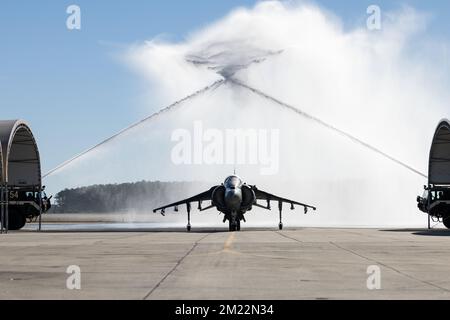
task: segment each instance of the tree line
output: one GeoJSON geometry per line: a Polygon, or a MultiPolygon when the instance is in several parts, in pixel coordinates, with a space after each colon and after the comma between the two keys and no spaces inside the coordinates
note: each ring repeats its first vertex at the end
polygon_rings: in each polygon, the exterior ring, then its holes
{"type": "Polygon", "coordinates": [[[138,212],[147,212],[159,206],[183,199],[205,190],[198,189],[205,186],[207,184],[191,182],[171,182],[149,181],[140,181],[142,182],[115,184],[105,184],[62,190],[55,195],[55,200],[51,212],[56,213],[96,213],[121,212],[131,210],[138,212]]]}

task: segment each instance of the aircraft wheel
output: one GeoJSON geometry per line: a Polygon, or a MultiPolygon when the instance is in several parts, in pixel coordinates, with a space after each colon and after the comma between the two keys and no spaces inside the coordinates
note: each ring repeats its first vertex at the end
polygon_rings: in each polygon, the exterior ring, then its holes
{"type": "Polygon", "coordinates": [[[443,223],[447,229],[450,229],[450,216],[449,218],[445,218],[443,221],[443,223]]]}
{"type": "Polygon", "coordinates": [[[191,230],[191,225],[187,225],[187,231],[190,232],[191,230]]]}
{"type": "Polygon", "coordinates": [[[236,231],[240,231],[241,229],[240,220],[237,220],[236,223],[236,231]]]}
{"type": "Polygon", "coordinates": [[[236,231],[237,227],[236,223],[231,223],[233,222],[229,221],[229,231],[232,232],[236,231]]]}
{"type": "Polygon", "coordinates": [[[279,230],[283,230],[283,224],[281,223],[279,223],[279,230]]]}

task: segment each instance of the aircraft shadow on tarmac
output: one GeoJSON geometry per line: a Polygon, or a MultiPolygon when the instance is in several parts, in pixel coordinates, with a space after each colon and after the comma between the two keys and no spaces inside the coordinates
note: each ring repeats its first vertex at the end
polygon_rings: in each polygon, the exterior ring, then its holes
{"type": "MultiPolygon", "coordinates": [[[[44,225],[40,232],[45,233],[127,233],[187,233],[184,227],[161,228],[155,227],[152,228],[135,226],[123,227],[117,227],[105,224],[85,226],[81,225],[76,226],[68,224],[67,225],[63,225],[46,229],[44,225]]],[[[406,228],[404,229],[382,229],[381,232],[389,232],[408,233],[419,236],[442,237],[450,237],[450,230],[444,229],[416,229],[406,228]]],[[[214,233],[224,233],[228,232],[228,228],[213,227],[211,228],[203,227],[193,228],[189,233],[197,234],[214,233]]],[[[250,227],[248,228],[243,228],[240,232],[276,231],[279,229],[265,227],[250,227]]],[[[31,228],[14,232],[37,232],[37,228],[31,228]]],[[[292,230],[297,230],[300,228],[292,228],[292,230]]]]}
{"type": "MultiPolygon", "coordinates": [[[[24,230],[18,231],[15,233],[25,232],[52,233],[186,233],[185,228],[177,230],[178,229],[116,229],[80,229],[58,230],[43,230],[39,231],[33,230],[24,230]]],[[[208,230],[199,230],[189,232],[193,234],[216,233],[224,233],[229,231],[225,229],[221,230],[213,229],[208,230]]]]}
{"type": "MultiPolygon", "coordinates": [[[[123,228],[93,227],[85,228],[81,227],[77,228],[64,228],[59,229],[47,229],[43,228],[40,232],[35,229],[25,229],[18,231],[14,231],[15,233],[28,232],[53,233],[186,233],[185,228],[141,228],[137,227],[123,228]]],[[[195,234],[216,233],[229,233],[228,228],[198,228],[196,229],[192,229],[189,233],[195,234]]],[[[250,228],[246,229],[241,229],[240,233],[248,232],[263,231],[278,231],[278,229],[270,228],[250,228]]]]}
{"type": "Polygon", "coordinates": [[[414,235],[424,236],[441,237],[450,237],[450,230],[444,229],[393,229],[389,230],[381,230],[379,231],[388,232],[399,232],[410,233],[414,235]]]}

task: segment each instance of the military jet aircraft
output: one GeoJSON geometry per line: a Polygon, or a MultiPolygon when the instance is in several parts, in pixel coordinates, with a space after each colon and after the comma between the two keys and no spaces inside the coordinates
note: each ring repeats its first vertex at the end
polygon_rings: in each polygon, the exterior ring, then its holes
{"type": "Polygon", "coordinates": [[[235,175],[226,178],[223,184],[213,187],[209,190],[187,199],[163,206],[152,211],[155,212],[160,211],[164,217],[165,209],[173,207],[177,213],[179,205],[186,205],[188,216],[187,232],[191,231],[190,215],[191,209],[191,203],[198,202],[198,208],[201,212],[215,207],[216,209],[224,214],[223,222],[229,221],[229,231],[240,231],[240,225],[241,221],[247,222],[244,216],[246,212],[251,211],[253,206],[271,210],[271,201],[278,201],[279,216],[280,220],[279,225],[279,230],[283,230],[282,213],[283,203],[287,203],[291,205],[291,210],[294,210],[294,205],[303,206],[305,215],[309,209],[316,210],[316,207],[276,196],[258,189],[256,186],[248,185],[242,181],[242,179],[235,175]],[[202,201],[211,201],[210,205],[204,208],[202,206],[202,201]],[[266,206],[262,205],[257,202],[259,200],[266,201],[266,206]]]}

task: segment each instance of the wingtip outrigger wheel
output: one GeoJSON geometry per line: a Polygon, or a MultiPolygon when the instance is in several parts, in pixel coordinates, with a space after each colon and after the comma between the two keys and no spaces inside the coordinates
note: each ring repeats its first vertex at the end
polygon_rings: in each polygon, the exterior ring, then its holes
{"type": "Polygon", "coordinates": [[[279,220],[280,218],[279,226],[279,230],[282,230],[283,228],[282,218],[282,214],[283,202],[281,201],[280,200],[278,204],[279,212],[279,220]]]}
{"type": "Polygon", "coordinates": [[[190,215],[191,209],[191,205],[188,201],[188,203],[186,203],[188,218],[187,231],[190,232],[191,230],[190,215]]]}

